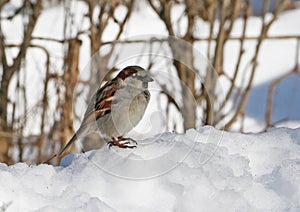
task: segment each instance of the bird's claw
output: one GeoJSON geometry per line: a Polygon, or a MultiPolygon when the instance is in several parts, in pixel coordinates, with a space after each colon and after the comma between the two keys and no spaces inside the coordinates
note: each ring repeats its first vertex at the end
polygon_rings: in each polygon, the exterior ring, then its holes
{"type": "Polygon", "coordinates": [[[113,146],[118,146],[120,148],[136,148],[137,142],[134,140],[130,138],[127,138],[120,137],[116,138],[112,138],[112,140],[107,143],[110,149],[113,146]],[[132,141],[135,145],[128,145],[131,144],[132,141]]]}

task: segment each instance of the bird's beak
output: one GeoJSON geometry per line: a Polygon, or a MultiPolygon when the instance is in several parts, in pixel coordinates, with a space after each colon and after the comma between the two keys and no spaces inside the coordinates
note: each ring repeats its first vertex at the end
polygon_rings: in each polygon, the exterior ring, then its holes
{"type": "Polygon", "coordinates": [[[154,81],[153,78],[152,78],[147,74],[148,75],[144,76],[142,80],[144,81],[142,82],[148,82],[146,83],[154,81]]]}

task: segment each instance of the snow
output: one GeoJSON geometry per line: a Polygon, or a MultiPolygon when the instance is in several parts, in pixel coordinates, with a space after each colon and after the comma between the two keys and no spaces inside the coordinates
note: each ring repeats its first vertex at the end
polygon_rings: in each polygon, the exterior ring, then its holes
{"type": "Polygon", "coordinates": [[[206,126],[196,129],[190,129],[185,134],[165,133],[138,142],[138,147],[132,150],[113,148],[104,148],[87,152],[83,154],[72,154],[65,157],[59,166],[45,165],[28,165],[21,162],[11,166],[0,164],[0,206],[6,207],[7,211],[96,211],[220,211],[299,211],[300,207],[300,128],[294,130],[285,128],[273,129],[269,132],[256,134],[247,134],[223,132],[210,127],[206,126]]]}

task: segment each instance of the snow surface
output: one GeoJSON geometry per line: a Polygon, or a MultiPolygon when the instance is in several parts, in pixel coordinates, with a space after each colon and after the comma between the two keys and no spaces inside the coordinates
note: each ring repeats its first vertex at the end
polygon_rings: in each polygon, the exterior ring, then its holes
{"type": "Polygon", "coordinates": [[[82,154],[67,155],[62,161],[61,166],[53,166],[44,164],[27,166],[24,162],[9,166],[0,163],[0,206],[8,211],[137,211],[235,211],[300,211],[300,128],[294,130],[285,128],[275,129],[267,133],[253,134],[246,134],[222,132],[210,127],[202,127],[197,130],[191,129],[185,134],[165,133],[139,142],[138,147],[132,150],[127,150],[115,148],[95,150],[82,154]]]}

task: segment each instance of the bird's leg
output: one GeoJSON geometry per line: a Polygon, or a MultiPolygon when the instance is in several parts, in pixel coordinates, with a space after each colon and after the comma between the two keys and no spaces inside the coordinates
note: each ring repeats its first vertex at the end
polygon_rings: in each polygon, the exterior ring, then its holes
{"type": "Polygon", "coordinates": [[[136,144],[138,143],[134,140],[130,138],[124,138],[121,136],[120,136],[116,138],[113,137],[111,138],[112,140],[108,142],[109,147],[114,146],[118,146],[120,148],[134,148],[137,146],[135,145],[129,145],[131,140],[133,142],[136,144]],[[124,141],[126,142],[121,142],[124,141]]]}

